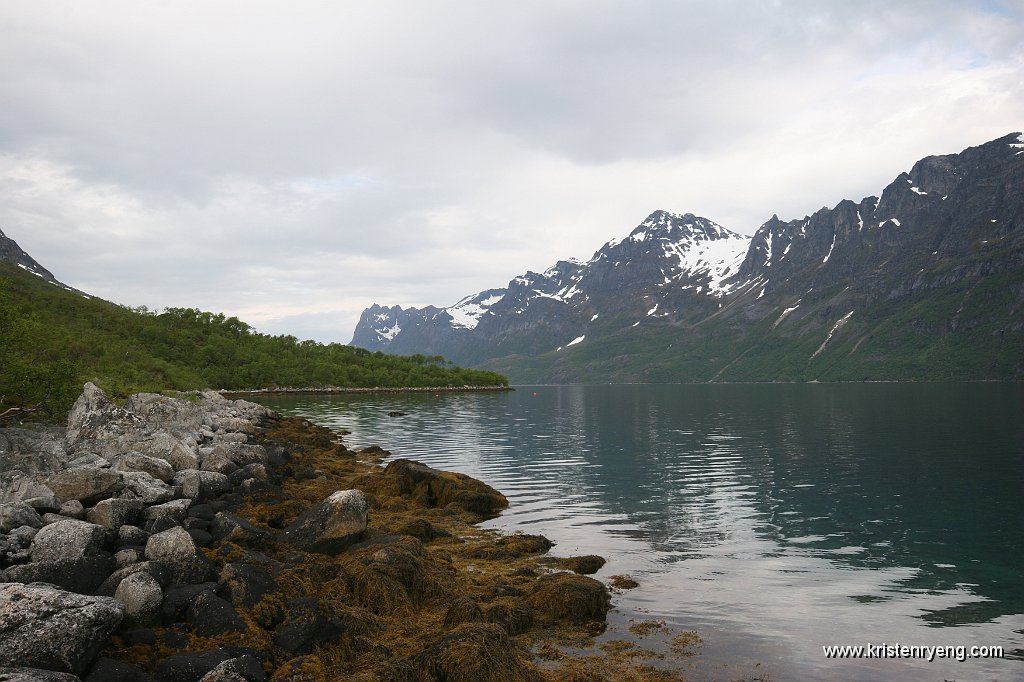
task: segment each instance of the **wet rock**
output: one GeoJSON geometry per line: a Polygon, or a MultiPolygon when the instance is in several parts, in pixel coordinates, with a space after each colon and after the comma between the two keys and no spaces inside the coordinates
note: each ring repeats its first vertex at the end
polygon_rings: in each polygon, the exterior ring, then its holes
{"type": "Polygon", "coordinates": [[[181,585],[170,587],[165,591],[163,603],[161,609],[161,616],[164,624],[169,624],[183,619],[190,605],[199,595],[207,592],[214,594],[217,587],[216,583],[209,582],[195,585],[181,585]]]}
{"type": "Polygon", "coordinates": [[[24,585],[11,583],[0,585],[0,649],[4,654],[5,663],[14,666],[36,667],[79,674],[86,670],[99,650],[121,622],[124,612],[123,606],[113,599],[79,595],[44,585],[24,585]]]}
{"type": "Polygon", "coordinates": [[[152,678],[136,666],[109,658],[100,658],[89,673],[84,679],[84,682],[152,682],[152,678]]]}
{"type": "Polygon", "coordinates": [[[34,562],[9,567],[0,573],[0,581],[15,583],[49,583],[67,591],[83,594],[94,594],[115,569],[115,561],[108,555],[103,554],[96,556],[67,558],[34,562]]]}
{"type": "Polygon", "coordinates": [[[280,539],[307,551],[333,555],[341,552],[362,538],[366,529],[369,502],[360,490],[343,490],[335,492],[318,505],[300,516],[283,531],[280,539]]]}
{"type": "Polygon", "coordinates": [[[280,588],[277,583],[266,568],[252,564],[228,563],[221,571],[217,591],[220,596],[224,597],[237,607],[252,608],[267,595],[280,592],[280,588]]]}
{"type": "Polygon", "coordinates": [[[221,663],[236,657],[231,648],[224,648],[199,652],[187,652],[173,655],[168,657],[156,669],[154,676],[155,682],[197,682],[214,669],[221,663]]]}
{"type": "Polygon", "coordinates": [[[156,623],[160,614],[163,597],[163,591],[158,581],[145,571],[140,571],[123,578],[115,591],[114,598],[125,606],[125,615],[124,624],[128,627],[148,626],[156,623]]]}
{"type": "Polygon", "coordinates": [[[76,500],[85,505],[92,505],[99,501],[113,496],[125,487],[120,473],[108,469],[96,468],[74,468],[59,472],[48,479],[48,484],[56,496],[63,500],[76,500]]]}
{"type": "Polygon", "coordinates": [[[116,498],[102,500],[86,512],[86,520],[90,523],[96,524],[112,530],[118,529],[123,525],[129,525],[134,524],[144,506],[142,501],[134,499],[116,498]]]}
{"type": "Polygon", "coordinates": [[[229,512],[218,512],[213,518],[210,528],[211,534],[215,542],[230,542],[252,546],[257,546],[269,540],[271,536],[267,531],[259,528],[243,518],[229,512]]]}
{"type": "Polygon", "coordinates": [[[404,535],[408,535],[417,539],[425,543],[440,537],[451,537],[450,533],[442,529],[436,527],[428,521],[424,519],[414,519],[401,527],[398,532],[404,535]]]}
{"type": "Polygon", "coordinates": [[[349,609],[331,610],[314,598],[287,600],[288,618],[285,624],[278,629],[274,636],[274,644],[291,654],[308,654],[316,646],[329,646],[339,641],[343,636],[351,639],[368,635],[380,629],[379,621],[364,612],[349,609]]]}
{"type": "Polygon", "coordinates": [[[15,528],[22,526],[27,526],[35,528],[41,528],[43,523],[36,509],[24,502],[11,502],[9,503],[0,503],[0,532],[4,533],[8,533],[15,528]]]}
{"type": "Polygon", "coordinates": [[[383,472],[396,483],[399,494],[407,496],[429,507],[444,507],[451,505],[482,516],[492,516],[508,506],[507,500],[501,493],[480,481],[463,474],[438,470],[418,462],[406,459],[400,459],[390,462],[383,472]]]}
{"type": "Polygon", "coordinates": [[[203,591],[193,600],[186,611],[185,619],[192,627],[195,634],[201,637],[212,637],[230,632],[246,632],[248,627],[238,614],[232,605],[212,592],[203,591]]]}
{"type": "Polygon", "coordinates": [[[114,468],[120,471],[143,472],[165,483],[170,482],[174,475],[174,469],[167,460],[147,455],[133,450],[117,461],[114,468]]]}
{"type": "Polygon", "coordinates": [[[113,597],[122,581],[128,577],[137,573],[144,572],[150,576],[163,588],[170,584],[172,575],[170,570],[164,563],[156,561],[144,561],[127,565],[112,572],[95,591],[96,595],[113,597]]]}
{"type": "Polygon", "coordinates": [[[547,622],[568,622],[577,623],[595,619],[603,620],[610,606],[610,598],[606,585],[594,579],[570,573],[555,573],[542,576],[534,582],[526,599],[529,604],[540,619],[547,622]]]}
{"type": "Polygon", "coordinates": [[[198,547],[209,547],[212,543],[212,537],[210,533],[204,530],[196,528],[189,528],[187,531],[198,547]]]}
{"type": "Polygon", "coordinates": [[[105,542],[106,534],[102,526],[74,519],[62,519],[44,527],[34,537],[32,549],[32,557],[34,561],[46,561],[77,557],[88,557],[97,555],[105,542]]]}
{"type": "Polygon", "coordinates": [[[255,479],[261,481],[265,481],[270,477],[265,465],[258,463],[253,463],[245,466],[235,471],[229,475],[229,482],[233,485],[239,485],[244,481],[250,479],[255,479]]]}
{"type": "Polygon", "coordinates": [[[605,565],[606,561],[603,557],[596,555],[585,555],[581,556],[558,559],[558,565],[563,568],[582,575],[590,575],[596,573],[605,565]]]}
{"type": "Polygon", "coordinates": [[[426,673],[430,679],[445,680],[449,682],[474,682],[484,680],[515,680],[523,682],[541,682],[543,678],[527,656],[500,626],[484,623],[467,623],[457,627],[416,656],[414,668],[426,673]]]}

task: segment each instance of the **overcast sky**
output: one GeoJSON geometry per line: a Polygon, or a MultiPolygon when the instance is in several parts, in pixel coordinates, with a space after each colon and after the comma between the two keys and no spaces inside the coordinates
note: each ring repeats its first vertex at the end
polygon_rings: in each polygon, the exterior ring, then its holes
{"type": "Polygon", "coordinates": [[[196,307],[238,316],[264,332],[348,343],[360,311],[371,304],[444,305],[567,257],[588,258],[604,241],[625,235],[654,209],[697,213],[747,235],[773,214],[796,219],[823,207],[876,193],[923,155],[951,153],[1024,128],[1024,1],[948,1],[538,1],[208,2],[0,0],[0,228],[65,283],[124,305],[196,307]]]}

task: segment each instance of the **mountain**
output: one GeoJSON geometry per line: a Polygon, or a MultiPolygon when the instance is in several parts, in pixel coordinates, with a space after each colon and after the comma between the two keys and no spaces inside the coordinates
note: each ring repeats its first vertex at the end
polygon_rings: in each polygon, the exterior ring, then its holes
{"type": "Polygon", "coordinates": [[[59,284],[51,272],[42,266],[28,254],[13,240],[8,237],[0,229],[0,261],[8,262],[17,266],[28,272],[40,277],[55,284],[59,284]]]}
{"type": "Polygon", "coordinates": [[[895,179],[876,197],[844,201],[798,220],[784,221],[773,215],[748,239],[697,215],[654,212],[624,239],[607,242],[588,262],[562,261],[543,273],[527,272],[504,287],[475,294],[448,308],[371,307],[363,313],[352,340],[355,345],[388,352],[442,354],[457,362],[508,372],[515,381],[726,381],[904,379],[999,379],[1024,377],[1024,136],[1015,133],[956,154],[926,157],[895,179]]]}

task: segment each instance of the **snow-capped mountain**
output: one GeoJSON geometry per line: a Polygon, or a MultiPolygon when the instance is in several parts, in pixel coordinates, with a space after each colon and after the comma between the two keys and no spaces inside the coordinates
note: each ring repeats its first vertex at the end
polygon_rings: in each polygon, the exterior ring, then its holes
{"type": "Polygon", "coordinates": [[[442,354],[459,363],[477,362],[489,355],[476,351],[483,343],[509,353],[536,353],[579,344],[589,327],[595,326],[602,312],[606,317],[622,314],[641,304],[650,316],[657,315],[659,307],[678,304],[677,299],[695,295],[723,296],[728,290],[723,281],[737,271],[750,241],[705,218],[655,211],[624,239],[607,241],[588,261],[562,260],[540,274],[530,271],[511,280],[505,288],[484,290],[445,308],[409,308],[372,306],[363,312],[351,344],[374,350],[402,353],[442,354]]]}
{"type": "Polygon", "coordinates": [[[784,221],[774,215],[747,238],[702,217],[655,211],[623,239],[606,242],[587,262],[559,261],[544,273],[526,272],[499,289],[489,289],[446,308],[369,308],[364,312],[351,343],[387,352],[440,354],[458,363],[506,371],[519,381],[624,380],[701,380],[801,378],[980,377],[1024,376],[1024,137],[1017,132],[956,154],[926,157],[895,179],[876,197],[843,201],[801,219],[784,221]]]}
{"type": "Polygon", "coordinates": [[[57,281],[51,273],[36,261],[28,254],[13,240],[8,237],[0,229],[0,261],[7,261],[21,268],[26,271],[38,276],[51,282],[57,283],[57,281]]]}

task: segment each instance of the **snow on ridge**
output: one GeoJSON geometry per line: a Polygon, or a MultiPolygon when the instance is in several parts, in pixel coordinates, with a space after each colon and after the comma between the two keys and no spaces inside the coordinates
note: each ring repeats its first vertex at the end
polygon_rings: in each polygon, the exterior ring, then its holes
{"type": "Polygon", "coordinates": [[[401,329],[397,321],[392,327],[381,330],[375,330],[380,337],[389,341],[391,341],[400,333],[401,329]]]}
{"type": "Polygon", "coordinates": [[[929,193],[924,191],[923,191],[919,188],[915,186],[911,186],[910,189],[917,194],[925,196],[929,193]]]}
{"type": "Polygon", "coordinates": [[[474,294],[445,309],[452,319],[451,325],[457,328],[474,329],[478,324],[482,316],[488,312],[493,305],[504,298],[505,294],[503,289],[500,293],[495,293],[485,299],[480,299],[481,294],[474,294]]]}
{"type": "Polygon", "coordinates": [[[836,242],[837,235],[834,233],[832,242],[829,250],[822,262],[822,264],[827,263],[834,249],[836,242]]]}

